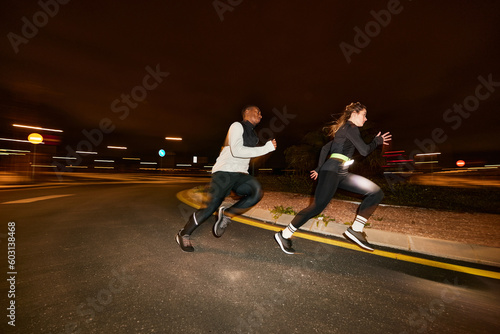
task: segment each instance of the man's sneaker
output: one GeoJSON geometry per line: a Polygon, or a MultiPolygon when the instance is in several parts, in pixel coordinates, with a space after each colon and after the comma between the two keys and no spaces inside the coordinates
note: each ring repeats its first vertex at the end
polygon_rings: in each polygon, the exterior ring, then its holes
{"type": "Polygon", "coordinates": [[[221,237],[224,233],[226,228],[230,222],[231,218],[225,215],[224,216],[225,207],[221,206],[218,211],[218,216],[217,220],[214,225],[213,230],[214,235],[217,237],[221,237]]]}
{"type": "Polygon", "coordinates": [[[365,232],[359,232],[355,231],[350,227],[349,227],[344,234],[344,235],[347,239],[352,241],[358,245],[362,248],[369,251],[373,251],[374,249],[372,245],[367,241],[365,232]]]}
{"type": "Polygon", "coordinates": [[[278,244],[282,250],[284,252],[287,254],[294,254],[295,250],[292,247],[292,241],[289,239],[283,238],[281,232],[277,232],[274,236],[275,239],[278,244]]]}
{"type": "Polygon", "coordinates": [[[194,249],[191,243],[189,236],[183,236],[180,234],[182,230],[176,234],[176,241],[179,245],[183,251],[188,252],[193,252],[194,250],[194,249]]]}

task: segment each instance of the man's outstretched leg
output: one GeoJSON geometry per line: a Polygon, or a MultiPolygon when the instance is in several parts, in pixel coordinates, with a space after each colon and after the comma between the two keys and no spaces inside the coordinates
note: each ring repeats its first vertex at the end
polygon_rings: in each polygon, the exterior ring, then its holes
{"type": "Polygon", "coordinates": [[[194,251],[190,238],[191,234],[214,213],[221,204],[224,199],[231,192],[231,178],[229,173],[218,172],[213,174],[209,192],[210,199],[206,208],[198,210],[191,215],[183,229],[178,232],[175,239],[183,251],[190,252],[194,251]]]}
{"type": "Polygon", "coordinates": [[[184,252],[192,252],[194,251],[194,247],[192,245],[190,238],[191,233],[197,228],[199,224],[197,223],[196,216],[196,212],[190,216],[190,217],[184,228],[179,231],[176,235],[176,241],[184,252]]]}

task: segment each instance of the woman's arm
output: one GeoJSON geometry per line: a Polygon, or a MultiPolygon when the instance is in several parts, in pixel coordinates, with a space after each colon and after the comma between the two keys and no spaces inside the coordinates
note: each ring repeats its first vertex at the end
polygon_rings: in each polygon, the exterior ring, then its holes
{"type": "Polygon", "coordinates": [[[321,150],[317,168],[313,171],[319,172],[319,170],[326,160],[330,151],[331,147],[332,143],[333,145],[333,140],[323,146],[321,150]]]}
{"type": "Polygon", "coordinates": [[[363,140],[360,133],[359,128],[355,126],[351,126],[347,128],[346,136],[353,144],[362,156],[366,156],[372,152],[377,146],[383,144],[384,141],[380,134],[375,137],[370,144],[366,144],[363,140]]]}

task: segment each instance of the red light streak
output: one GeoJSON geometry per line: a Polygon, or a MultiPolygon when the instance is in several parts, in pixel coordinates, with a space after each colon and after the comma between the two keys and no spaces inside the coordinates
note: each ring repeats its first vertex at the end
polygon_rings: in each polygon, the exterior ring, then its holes
{"type": "Polygon", "coordinates": [[[388,163],[391,162],[411,162],[414,160],[390,160],[392,161],[387,161],[388,163]]]}

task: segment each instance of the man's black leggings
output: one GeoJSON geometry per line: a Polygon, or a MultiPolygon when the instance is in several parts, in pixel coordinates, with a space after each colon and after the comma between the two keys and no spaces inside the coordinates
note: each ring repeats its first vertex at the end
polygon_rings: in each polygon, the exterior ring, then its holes
{"type": "Polygon", "coordinates": [[[318,177],[318,183],[315,192],[314,200],[312,204],[298,213],[294,218],[291,223],[297,229],[306,223],[310,219],[321,213],[326,207],[336,192],[338,188],[346,190],[353,193],[360,194],[365,196],[362,201],[358,209],[358,215],[368,219],[380,203],[384,196],[383,191],[373,182],[359,175],[349,173],[341,169],[340,171],[320,170],[318,177]]]}
{"type": "Polygon", "coordinates": [[[195,212],[194,216],[195,221],[191,218],[184,228],[183,235],[190,235],[195,229],[209,218],[219,207],[227,196],[233,191],[236,195],[241,196],[241,199],[226,210],[225,213],[231,215],[238,215],[246,211],[260,201],[263,195],[261,184],[252,176],[248,174],[231,172],[215,172],[212,176],[209,193],[210,197],[207,206],[195,212]]]}

